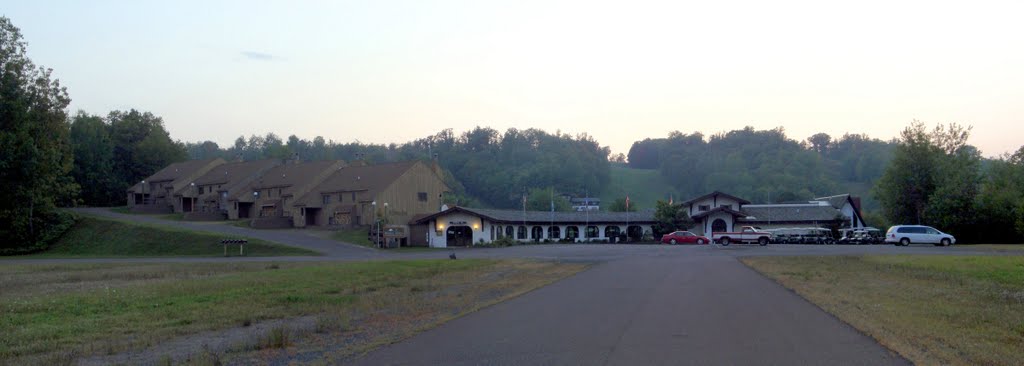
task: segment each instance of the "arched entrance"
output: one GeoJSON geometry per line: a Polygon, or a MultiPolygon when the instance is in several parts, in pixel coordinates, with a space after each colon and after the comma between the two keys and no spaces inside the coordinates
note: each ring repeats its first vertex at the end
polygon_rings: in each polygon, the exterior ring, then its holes
{"type": "Polygon", "coordinates": [[[467,246],[472,244],[473,235],[472,230],[469,226],[452,226],[447,228],[446,243],[447,247],[458,246],[467,246]]]}
{"type": "Polygon", "coordinates": [[[711,229],[712,233],[722,232],[726,232],[728,230],[726,222],[722,219],[717,219],[712,222],[712,226],[711,229]]]}

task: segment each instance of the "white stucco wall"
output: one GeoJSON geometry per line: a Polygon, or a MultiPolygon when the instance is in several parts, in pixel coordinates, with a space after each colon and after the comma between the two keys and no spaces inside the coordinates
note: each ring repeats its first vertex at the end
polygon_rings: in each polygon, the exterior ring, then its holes
{"type": "Polygon", "coordinates": [[[689,215],[692,216],[704,212],[698,209],[702,205],[707,205],[711,209],[712,209],[726,205],[731,205],[733,210],[740,211],[741,209],[739,202],[733,199],[722,196],[717,196],[717,200],[713,197],[709,197],[693,203],[688,209],[690,209],[689,215]]]}

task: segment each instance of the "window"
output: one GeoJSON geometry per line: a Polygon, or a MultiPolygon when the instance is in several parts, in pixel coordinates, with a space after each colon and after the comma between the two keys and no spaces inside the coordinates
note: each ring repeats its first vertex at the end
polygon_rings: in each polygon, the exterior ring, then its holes
{"type": "Polygon", "coordinates": [[[204,192],[204,188],[201,186],[199,186],[198,190],[198,194],[203,194],[204,192]]]}
{"type": "Polygon", "coordinates": [[[566,229],[566,238],[569,239],[575,239],[579,237],[579,228],[576,226],[568,226],[566,229]]]}
{"type": "Polygon", "coordinates": [[[618,237],[620,233],[620,228],[617,226],[607,226],[605,229],[605,237],[608,238],[618,237]]]}
{"type": "Polygon", "coordinates": [[[512,226],[506,226],[505,229],[505,236],[509,238],[514,238],[515,236],[515,228],[512,226]]]}
{"type": "Polygon", "coordinates": [[[323,195],[322,198],[322,204],[326,205],[330,203],[330,195],[323,195]]]}
{"type": "Polygon", "coordinates": [[[527,239],[527,230],[526,226],[519,226],[517,230],[517,239],[527,239]]]}
{"type": "Polygon", "coordinates": [[[710,206],[708,205],[699,205],[698,208],[699,211],[708,211],[710,210],[710,206]]]}
{"type": "Polygon", "coordinates": [[[427,200],[427,193],[425,192],[418,192],[417,197],[418,195],[418,200],[421,202],[426,202],[427,200]]]}
{"type": "Polygon", "coordinates": [[[344,193],[339,193],[338,200],[339,204],[340,203],[344,202],[344,193]]]}
{"type": "Polygon", "coordinates": [[[599,228],[596,226],[587,226],[585,232],[585,237],[588,238],[594,238],[599,237],[599,228]]]}
{"type": "Polygon", "coordinates": [[[538,240],[543,238],[543,228],[539,226],[533,226],[531,230],[531,239],[538,239],[538,240]]]}
{"type": "Polygon", "coordinates": [[[730,204],[723,204],[719,207],[727,209],[732,210],[732,205],[730,204]]]}
{"type": "Polygon", "coordinates": [[[282,193],[282,189],[280,188],[278,188],[278,192],[277,192],[279,197],[280,197],[282,193]]]}
{"type": "Polygon", "coordinates": [[[548,229],[548,238],[553,239],[558,239],[561,237],[560,228],[557,226],[550,226],[548,229]]]}
{"type": "Polygon", "coordinates": [[[355,192],[351,192],[351,201],[354,202],[356,201],[356,194],[355,192]]]}

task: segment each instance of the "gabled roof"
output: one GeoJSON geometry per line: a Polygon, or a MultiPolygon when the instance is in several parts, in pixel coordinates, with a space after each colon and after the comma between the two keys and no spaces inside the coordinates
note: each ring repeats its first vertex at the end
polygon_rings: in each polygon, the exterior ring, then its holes
{"type": "Polygon", "coordinates": [[[822,201],[827,202],[833,207],[837,209],[842,209],[845,204],[850,203],[852,206],[852,200],[850,194],[840,194],[842,195],[829,196],[827,197],[815,198],[814,201],[822,201]]]}
{"type": "Polygon", "coordinates": [[[259,179],[252,184],[252,188],[257,189],[274,188],[276,187],[283,188],[282,195],[287,195],[291,194],[303,184],[312,181],[334,165],[340,162],[336,160],[328,160],[324,161],[317,161],[294,163],[285,163],[271,169],[259,179]]]}
{"type": "Polygon", "coordinates": [[[410,161],[357,166],[346,166],[333,173],[322,182],[312,189],[294,204],[299,205],[305,205],[309,207],[319,207],[322,202],[321,195],[325,193],[348,192],[354,191],[363,192],[363,197],[372,197],[389,186],[421,161],[410,161]]]}
{"type": "Polygon", "coordinates": [[[735,217],[739,217],[741,218],[747,216],[743,212],[737,211],[730,208],[722,207],[717,207],[707,211],[701,212],[692,216],[693,219],[699,219],[718,212],[723,212],[731,214],[735,217]]]}
{"type": "MultiPolygon", "coordinates": [[[[277,159],[262,160],[243,162],[236,162],[228,163],[216,166],[205,174],[199,177],[193,182],[197,185],[216,185],[221,186],[217,191],[228,191],[227,197],[234,197],[243,191],[248,192],[248,184],[257,179],[269,169],[282,163],[277,159]]],[[[176,194],[185,196],[199,193],[196,191],[191,191],[189,186],[185,184],[176,194]]]]}
{"type": "Polygon", "coordinates": [[[609,223],[628,223],[649,224],[654,222],[654,210],[649,210],[634,212],[592,212],[588,213],[575,211],[566,212],[532,211],[493,209],[468,208],[456,206],[447,210],[412,220],[410,224],[423,224],[440,216],[453,213],[462,212],[481,217],[498,223],[525,224],[540,224],[559,223],[584,224],[588,222],[592,224],[609,223]]]}
{"type": "MultiPolygon", "coordinates": [[[[212,159],[190,160],[171,164],[143,180],[149,184],[160,182],[172,182],[172,187],[180,184],[179,180],[186,178],[199,172],[204,169],[208,169],[212,165],[220,165],[224,163],[224,160],[219,158],[210,158],[212,159]]],[[[142,186],[141,182],[137,182],[128,189],[129,192],[137,192],[141,190],[142,186]]]]}
{"type": "Polygon", "coordinates": [[[210,158],[212,159],[194,160],[190,160],[171,164],[146,179],[147,182],[151,182],[172,181],[185,176],[202,168],[220,158],[210,158]]]}
{"type": "Polygon", "coordinates": [[[740,221],[749,222],[822,222],[833,221],[842,215],[839,210],[829,205],[809,204],[779,204],[777,205],[748,205],[743,207],[743,211],[747,216],[740,221]]]}
{"type": "Polygon", "coordinates": [[[261,170],[281,163],[276,159],[263,160],[240,162],[236,162],[223,164],[216,167],[197,179],[194,183],[197,185],[225,184],[229,185],[233,183],[257,173],[261,170]]]}
{"type": "Polygon", "coordinates": [[[734,200],[743,205],[752,203],[751,202],[741,198],[725,193],[718,191],[714,191],[704,195],[685,201],[680,204],[685,205],[689,205],[695,203],[704,199],[716,196],[721,196],[729,198],[734,200]]]}

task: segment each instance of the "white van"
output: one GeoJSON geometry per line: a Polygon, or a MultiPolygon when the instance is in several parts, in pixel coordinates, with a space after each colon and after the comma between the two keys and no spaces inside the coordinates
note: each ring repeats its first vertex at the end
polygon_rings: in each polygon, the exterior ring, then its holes
{"type": "Polygon", "coordinates": [[[928,226],[910,225],[898,225],[890,228],[887,232],[885,238],[885,243],[891,243],[898,245],[906,246],[912,243],[924,243],[945,246],[955,244],[956,240],[952,235],[944,233],[938,230],[928,226]]]}

